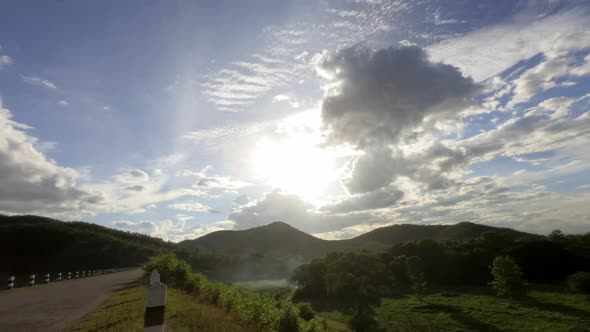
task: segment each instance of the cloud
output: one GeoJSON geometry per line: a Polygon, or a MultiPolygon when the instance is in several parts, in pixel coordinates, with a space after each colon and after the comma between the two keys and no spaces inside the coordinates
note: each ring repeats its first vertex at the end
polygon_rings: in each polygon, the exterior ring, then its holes
{"type": "Polygon", "coordinates": [[[69,102],[65,100],[61,100],[57,103],[60,105],[65,106],[69,105],[69,102]]]}
{"type": "Polygon", "coordinates": [[[32,213],[54,215],[69,213],[76,215],[87,215],[92,214],[92,209],[95,204],[102,201],[104,197],[99,193],[82,189],[78,186],[77,181],[80,175],[76,170],[57,165],[55,161],[49,159],[40,151],[36,147],[43,144],[39,140],[26,132],[30,127],[12,120],[12,115],[10,111],[0,106],[0,213],[32,213]]]}
{"type": "MultiPolygon", "coordinates": [[[[535,17],[531,20],[527,19],[514,19],[513,21],[482,28],[466,34],[444,40],[429,47],[428,50],[435,60],[450,63],[460,68],[465,73],[471,76],[477,81],[482,81],[495,75],[517,64],[522,60],[530,58],[540,53],[551,49],[559,39],[577,32],[584,32],[588,14],[583,10],[573,10],[563,11],[553,15],[548,15],[542,18],[535,17]]],[[[562,47],[569,47],[567,44],[562,47]]]]}
{"type": "Polygon", "coordinates": [[[464,77],[456,67],[430,61],[425,51],[416,45],[401,45],[396,47],[375,51],[357,47],[345,49],[335,54],[326,56],[319,64],[321,71],[338,84],[328,92],[322,106],[322,120],[330,144],[350,144],[359,148],[370,146],[397,143],[402,135],[408,133],[422,123],[426,117],[442,117],[459,112],[472,104],[472,98],[477,88],[471,79],[464,77]]]}
{"type": "Polygon", "coordinates": [[[272,102],[275,103],[285,102],[289,104],[291,107],[295,108],[299,108],[300,104],[296,98],[285,94],[281,94],[274,96],[272,102]]]}
{"type": "Polygon", "coordinates": [[[339,213],[345,211],[354,209],[351,204],[347,207],[334,207],[338,212],[330,213],[326,211],[320,211],[314,206],[304,201],[298,196],[275,190],[267,194],[261,199],[244,206],[234,207],[228,219],[235,223],[235,229],[246,229],[266,224],[277,221],[282,221],[306,232],[313,233],[333,231],[346,227],[358,224],[386,222],[386,218],[376,213],[363,212],[339,213]]]}
{"type": "Polygon", "coordinates": [[[200,86],[205,99],[214,105],[217,110],[229,112],[239,112],[254,104],[264,97],[279,89],[284,90],[313,76],[312,60],[308,55],[327,49],[337,49],[366,41],[369,36],[393,30],[394,15],[409,9],[412,5],[402,2],[381,3],[368,1],[358,1],[348,4],[355,8],[348,9],[334,8],[324,2],[315,3],[317,14],[302,21],[265,27],[258,37],[262,45],[257,53],[250,54],[237,61],[232,61],[223,65],[204,77],[200,86]]]}
{"type": "Polygon", "coordinates": [[[0,58],[0,70],[5,66],[9,65],[13,63],[13,59],[10,56],[6,55],[1,55],[0,58]]]}
{"type": "Polygon", "coordinates": [[[191,203],[177,203],[168,205],[169,208],[174,209],[187,211],[196,212],[198,212],[220,213],[220,212],[210,207],[198,202],[195,202],[191,203]]]}
{"type": "Polygon", "coordinates": [[[141,220],[137,221],[121,220],[113,222],[113,226],[118,229],[146,234],[152,236],[161,238],[168,241],[179,242],[184,240],[197,238],[216,231],[231,229],[233,225],[233,222],[221,221],[206,225],[190,225],[188,222],[190,219],[183,215],[178,215],[176,220],[166,219],[157,221],[151,220],[141,220]]]}
{"type": "Polygon", "coordinates": [[[211,175],[209,173],[213,167],[211,166],[205,166],[202,170],[198,171],[185,170],[177,172],[177,176],[194,177],[195,181],[192,187],[196,190],[203,193],[203,195],[216,190],[228,193],[245,187],[251,184],[243,181],[233,179],[227,176],[211,175]]]}
{"type": "Polygon", "coordinates": [[[403,192],[395,188],[386,187],[381,189],[362,194],[349,196],[335,203],[324,205],[319,210],[335,213],[346,213],[350,212],[372,210],[391,207],[396,203],[404,196],[403,192]]]}
{"type": "Polygon", "coordinates": [[[26,76],[22,75],[22,80],[26,83],[34,85],[39,85],[52,89],[57,89],[57,86],[52,82],[46,79],[44,79],[40,77],[30,76],[26,76]]]}
{"type": "MultiPolygon", "coordinates": [[[[416,161],[415,148],[406,153],[400,147],[421,137],[429,137],[444,120],[459,121],[459,113],[473,104],[472,99],[478,88],[471,79],[464,77],[458,69],[452,66],[430,61],[424,50],[414,45],[404,43],[396,47],[375,51],[356,47],[343,50],[320,61],[319,68],[323,75],[330,78],[334,82],[322,104],[322,123],[330,145],[348,144],[364,152],[349,162],[343,182],[350,194],[366,193],[388,186],[397,176],[404,175],[429,184],[433,188],[444,186],[444,179],[431,170],[429,162],[445,168],[443,172],[452,169],[451,165],[446,165],[440,158],[453,159],[463,163],[460,151],[454,151],[442,144],[433,145],[416,161]]],[[[422,145],[417,149],[425,149],[428,145],[422,145]]]]}
{"type": "Polygon", "coordinates": [[[576,147],[582,148],[590,140],[590,113],[586,112],[574,119],[560,118],[552,119],[540,114],[533,109],[520,118],[512,118],[493,130],[479,134],[463,141],[460,144],[466,147],[471,162],[490,160],[498,156],[516,156],[524,154],[576,147]]]}
{"type": "Polygon", "coordinates": [[[528,101],[538,93],[558,86],[557,79],[567,76],[582,76],[590,74],[589,56],[585,57],[581,65],[576,65],[575,53],[590,48],[590,31],[582,31],[567,34],[554,39],[555,44],[550,48],[544,51],[544,59],[537,65],[532,68],[527,70],[518,78],[514,82],[514,96],[511,103],[516,104],[528,101]]]}

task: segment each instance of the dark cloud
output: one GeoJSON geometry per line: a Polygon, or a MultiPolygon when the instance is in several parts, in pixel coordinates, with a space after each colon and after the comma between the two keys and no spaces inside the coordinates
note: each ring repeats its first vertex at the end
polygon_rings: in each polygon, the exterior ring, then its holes
{"type": "Polygon", "coordinates": [[[427,145],[419,154],[405,155],[398,148],[399,144],[418,139],[427,130],[433,130],[438,120],[457,118],[460,112],[473,104],[473,97],[478,88],[471,78],[464,77],[459,69],[450,65],[431,61],[423,49],[415,45],[404,44],[399,46],[377,51],[357,47],[345,49],[331,56],[324,57],[318,68],[335,82],[322,104],[322,123],[328,139],[328,145],[349,144],[364,153],[349,162],[343,182],[350,194],[368,193],[389,186],[398,176],[405,176],[424,183],[431,189],[445,188],[451,183],[445,174],[465,162],[465,153],[436,143],[427,145]]]}
{"type": "Polygon", "coordinates": [[[472,104],[472,98],[477,88],[472,79],[464,77],[458,68],[450,65],[431,61],[423,49],[414,45],[401,45],[396,47],[375,51],[357,47],[345,49],[331,56],[327,56],[320,64],[320,69],[338,83],[336,88],[332,89],[323,101],[322,110],[323,127],[327,130],[329,142],[333,144],[347,143],[359,148],[375,145],[394,144],[399,140],[401,135],[414,129],[428,116],[439,116],[447,114],[455,114],[472,104]]]}
{"type": "Polygon", "coordinates": [[[379,189],[390,184],[399,171],[399,162],[394,159],[391,148],[367,149],[364,154],[354,158],[348,163],[346,175],[342,180],[349,193],[355,194],[360,193],[364,193],[379,189]]]}
{"type": "Polygon", "coordinates": [[[390,207],[401,199],[404,194],[403,192],[394,188],[385,187],[365,194],[353,195],[333,204],[325,205],[320,210],[333,213],[346,213],[356,211],[362,211],[390,207]]]}
{"type": "Polygon", "coordinates": [[[130,186],[125,188],[125,190],[131,191],[135,191],[140,192],[144,190],[146,188],[142,185],[137,185],[133,186],[130,186]]]}

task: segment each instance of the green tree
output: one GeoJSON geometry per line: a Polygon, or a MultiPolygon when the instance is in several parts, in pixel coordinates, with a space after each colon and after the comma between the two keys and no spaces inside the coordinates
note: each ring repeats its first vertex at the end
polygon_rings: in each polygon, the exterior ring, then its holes
{"type": "Polygon", "coordinates": [[[550,240],[555,241],[559,241],[565,239],[565,236],[561,230],[557,229],[552,231],[551,231],[548,236],[550,240]]]}
{"type": "Polygon", "coordinates": [[[527,285],[522,277],[522,273],[519,266],[515,263],[513,259],[509,257],[497,256],[490,267],[492,275],[494,279],[490,284],[496,291],[498,296],[511,297],[513,298],[523,296],[526,292],[527,285]]]}
{"type": "Polygon", "coordinates": [[[587,295],[588,300],[590,300],[590,272],[578,272],[568,277],[568,282],[570,289],[577,292],[581,292],[587,295]]]}
{"type": "Polygon", "coordinates": [[[408,276],[412,283],[412,287],[416,295],[420,300],[426,291],[427,284],[425,280],[424,273],[424,265],[420,257],[415,256],[411,256],[406,259],[406,267],[408,276]]]}

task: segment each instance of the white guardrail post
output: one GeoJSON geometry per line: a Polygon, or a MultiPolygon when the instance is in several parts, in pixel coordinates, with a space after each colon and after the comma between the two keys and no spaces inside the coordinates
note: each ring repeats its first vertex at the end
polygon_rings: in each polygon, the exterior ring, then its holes
{"type": "Polygon", "coordinates": [[[35,282],[35,276],[33,273],[31,276],[30,274],[29,282],[29,286],[34,286],[35,282]]]}
{"type": "Polygon", "coordinates": [[[160,276],[157,270],[152,270],[150,277],[150,285],[147,290],[147,296],[144,320],[144,332],[164,332],[164,322],[167,286],[160,282],[160,276]]]}
{"type": "Polygon", "coordinates": [[[8,281],[8,288],[9,290],[13,288],[14,286],[15,276],[9,276],[8,281]]]}

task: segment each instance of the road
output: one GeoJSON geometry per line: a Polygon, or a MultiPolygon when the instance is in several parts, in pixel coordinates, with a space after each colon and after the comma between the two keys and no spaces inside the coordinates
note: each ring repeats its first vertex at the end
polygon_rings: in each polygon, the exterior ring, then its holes
{"type": "Polygon", "coordinates": [[[86,314],[93,311],[116,291],[126,287],[141,277],[144,271],[140,268],[121,272],[53,283],[48,285],[43,285],[6,291],[0,291],[0,331],[65,331],[86,314]]]}

